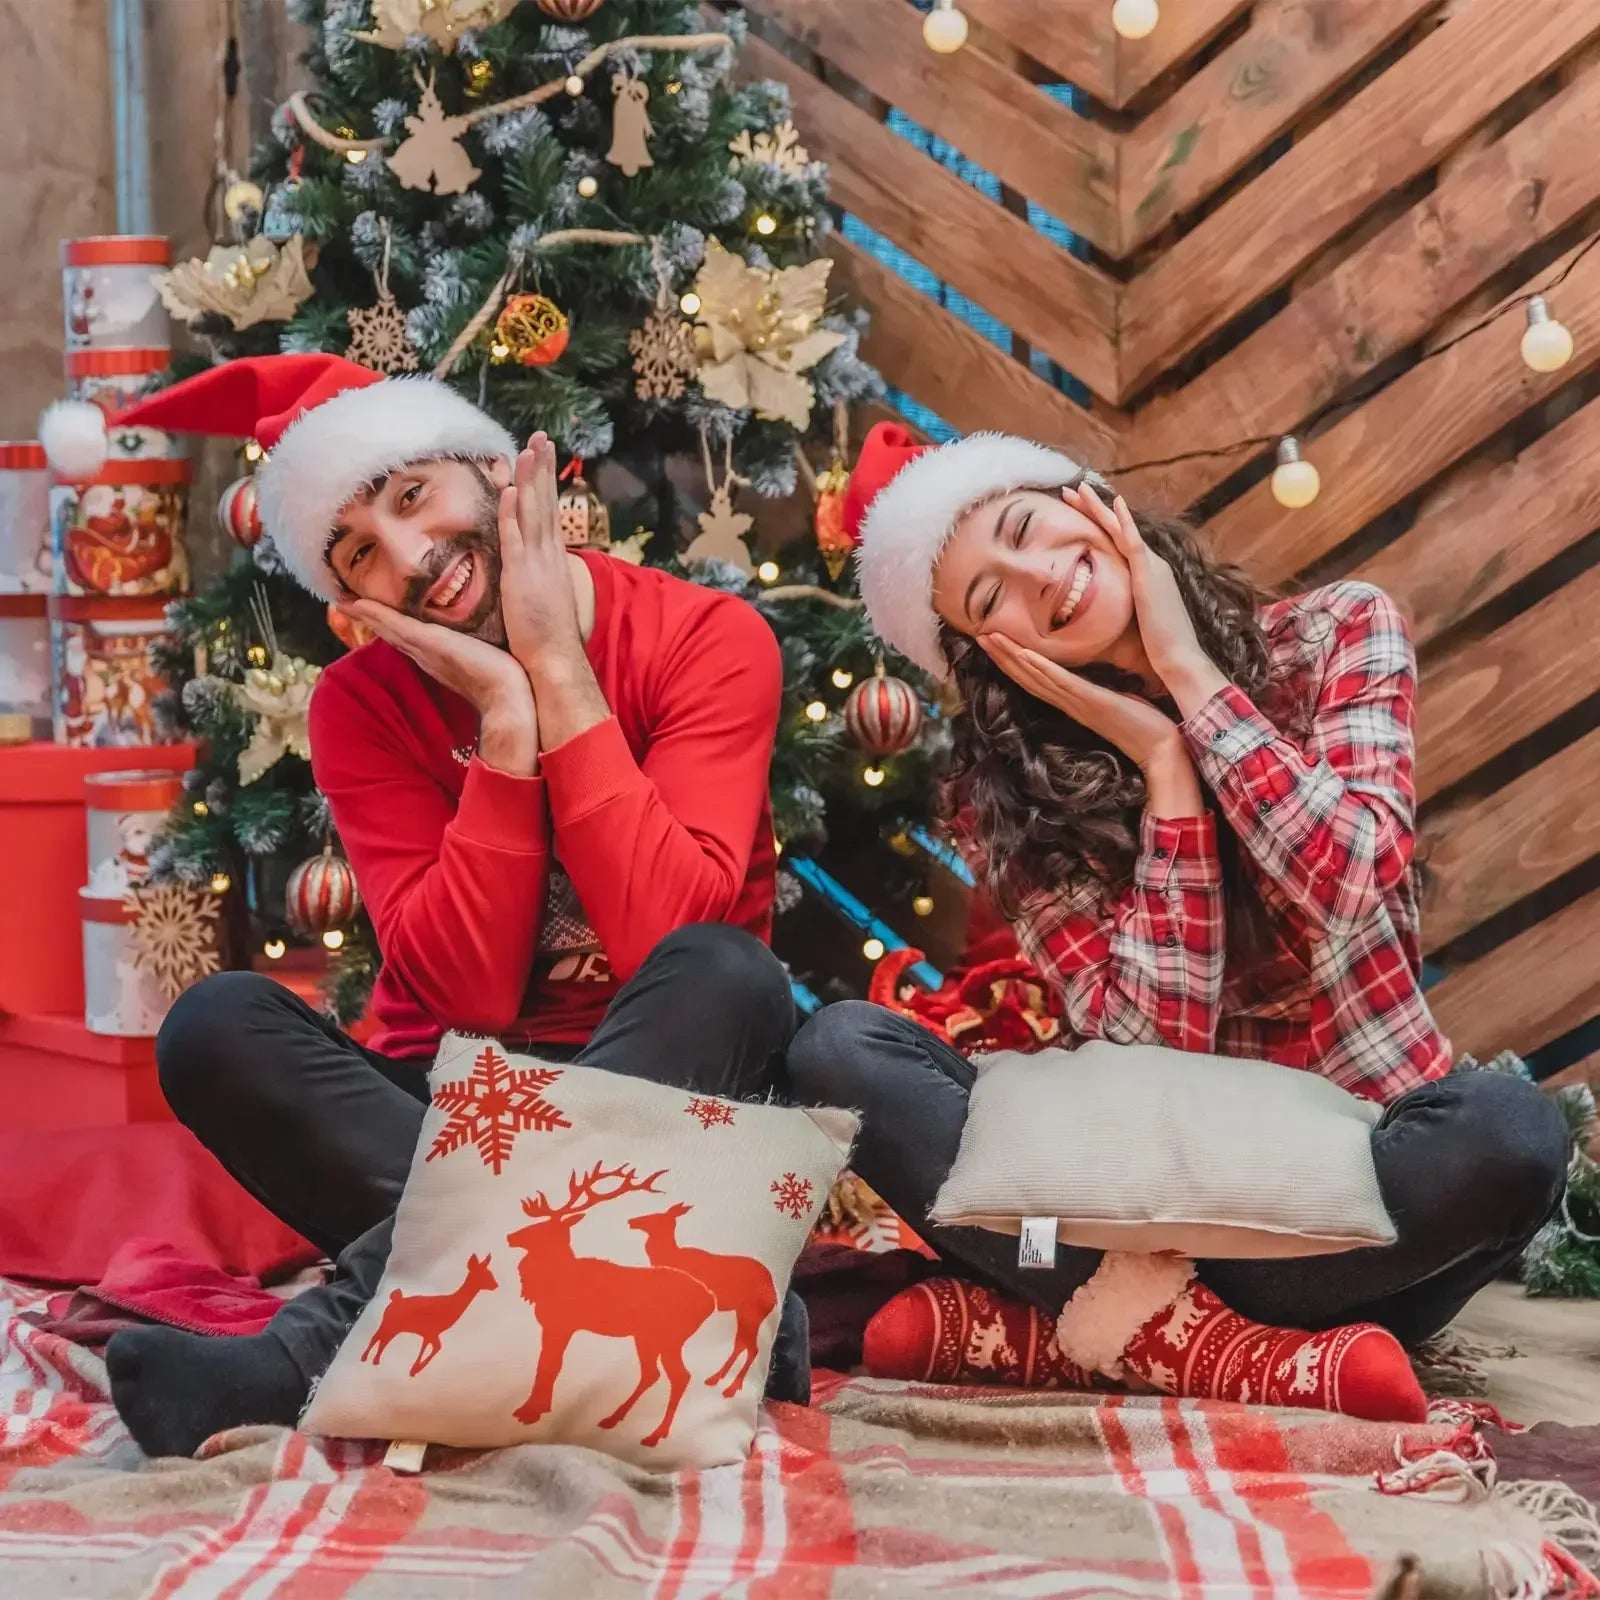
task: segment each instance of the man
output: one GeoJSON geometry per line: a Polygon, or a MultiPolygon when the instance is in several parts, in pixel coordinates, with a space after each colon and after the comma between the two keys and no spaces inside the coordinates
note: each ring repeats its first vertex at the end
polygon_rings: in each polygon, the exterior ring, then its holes
{"type": "MultiPolygon", "coordinates": [[[[429,379],[388,379],[330,356],[231,362],[130,409],[118,421],[255,436],[273,450],[257,479],[263,523],[295,577],[379,636],[325,671],[311,707],[313,766],[374,922],[384,964],[371,1003],[378,1032],[363,1048],[268,977],[223,973],[179,997],[156,1043],[162,1086],[173,1109],[249,1191],[339,1262],[334,1280],[291,1301],[260,1337],[213,1341],[161,1328],[118,1334],[107,1350],[114,1402],[148,1454],[190,1454],[216,1430],[246,1423],[291,1423],[379,1279],[427,1099],[426,1068],[444,1030],[487,1033],[548,1060],[573,1061],[729,1096],[763,1095],[773,1088],[796,1021],[784,971],[767,948],[776,866],[766,780],[781,692],[780,655],[768,626],[742,601],[598,554],[566,552],[558,531],[555,450],[541,434],[519,455],[505,430],[454,392],[429,379]]],[[[809,1391],[803,1306],[788,1299],[769,1392],[804,1400],[809,1391]]]]}

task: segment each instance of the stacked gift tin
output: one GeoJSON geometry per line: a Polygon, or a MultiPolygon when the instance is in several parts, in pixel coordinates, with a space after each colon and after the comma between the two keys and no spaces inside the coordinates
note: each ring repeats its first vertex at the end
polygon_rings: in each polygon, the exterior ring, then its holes
{"type": "MultiPolygon", "coordinates": [[[[166,636],[165,611],[169,600],[187,592],[189,575],[185,538],[190,464],[170,437],[158,429],[112,427],[107,462],[91,480],[54,486],[50,499],[55,738],[68,745],[144,745],[160,742],[153,701],[165,686],[156,650],[166,636]]],[[[66,370],[70,396],[95,403],[110,416],[150,392],[170,364],[170,326],[156,280],[172,261],[168,240],[150,236],[115,236],[64,241],[62,248],[66,318],[66,370]]]]}

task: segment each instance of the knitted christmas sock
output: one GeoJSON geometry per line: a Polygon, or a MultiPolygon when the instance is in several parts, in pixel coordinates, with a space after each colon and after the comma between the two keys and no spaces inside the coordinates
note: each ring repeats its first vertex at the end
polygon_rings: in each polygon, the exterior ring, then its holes
{"type": "Polygon", "coordinates": [[[929,1279],[907,1288],[885,1304],[865,1327],[862,1362],[872,1376],[928,1382],[1000,1384],[1028,1388],[1089,1389],[1095,1387],[1095,1377],[1064,1359],[1055,1344],[1055,1319],[1026,1303],[981,1286],[949,1278],[929,1279]]]}
{"type": "Polygon", "coordinates": [[[1426,1416],[1426,1402],[1403,1348],[1391,1334],[1373,1324],[1358,1324],[1317,1333],[1265,1326],[1233,1312],[1207,1287],[1189,1278],[1192,1264],[1110,1254],[1094,1277],[1064,1308],[1057,1335],[1067,1354],[1098,1370],[1129,1373],[1169,1395],[1331,1411],[1380,1422],[1422,1422],[1426,1416]],[[1108,1351],[1119,1343],[1122,1349],[1108,1361],[1108,1351]]]}

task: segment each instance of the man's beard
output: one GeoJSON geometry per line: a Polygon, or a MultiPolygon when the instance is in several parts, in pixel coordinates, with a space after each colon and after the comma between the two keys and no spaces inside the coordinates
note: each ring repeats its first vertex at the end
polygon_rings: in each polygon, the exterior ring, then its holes
{"type": "Polygon", "coordinates": [[[401,609],[419,620],[445,626],[503,648],[507,642],[499,597],[501,561],[498,533],[498,503],[486,483],[482,483],[477,523],[473,528],[435,543],[423,571],[409,581],[401,609]],[[429,591],[462,557],[470,554],[484,581],[484,595],[474,613],[459,622],[445,622],[424,605],[429,591]]]}

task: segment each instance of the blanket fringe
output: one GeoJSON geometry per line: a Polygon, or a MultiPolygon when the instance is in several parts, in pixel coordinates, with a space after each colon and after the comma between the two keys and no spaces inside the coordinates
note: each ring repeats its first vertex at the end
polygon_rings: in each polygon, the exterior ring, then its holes
{"type": "Polygon", "coordinates": [[[1457,1422],[1452,1437],[1418,1455],[1408,1455],[1403,1437],[1395,1442],[1396,1469],[1378,1476],[1376,1488],[1386,1495],[1416,1494],[1463,1504],[1493,1501],[1521,1510],[1538,1524],[1544,1539],[1538,1552],[1508,1543],[1494,1545],[1484,1552],[1488,1575],[1497,1600],[1542,1600],[1557,1595],[1593,1600],[1600,1592],[1600,1514],[1590,1502],[1560,1481],[1499,1482],[1497,1462],[1480,1429],[1487,1422],[1505,1425],[1492,1406],[1453,1402],[1432,1408],[1429,1420],[1457,1422]]]}

